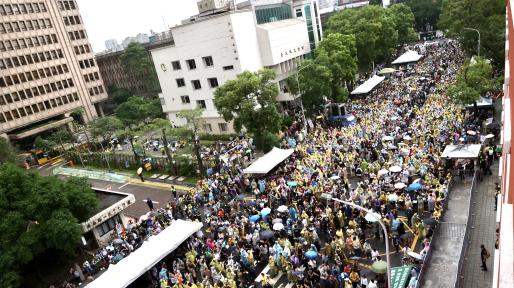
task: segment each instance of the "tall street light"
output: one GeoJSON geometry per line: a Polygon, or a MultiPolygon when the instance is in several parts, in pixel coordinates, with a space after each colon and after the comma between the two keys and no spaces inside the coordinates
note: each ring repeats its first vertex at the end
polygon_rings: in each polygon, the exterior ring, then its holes
{"type": "Polygon", "coordinates": [[[298,96],[299,94],[301,108],[304,127],[304,129],[305,139],[307,136],[307,125],[304,108],[303,106],[303,102],[301,98],[301,90],[299,82],[299,72],[304,69],[312,65],[312,63],[308,65],[300,68],[301,69],[297,69],[296,73],[296,77],[298,89],[298,96]]]}
{"type": "Polygon", "coordinates": [[[386,255],[387,269],[387,280],[388,286],[386,287],[391,287],[391,268],[389,252],[389,241],[387,229],[385,225],[381,220],[379,216],[377,216],[377,213],[363,207],[347,201],[341,200],[337,198],[332,197],[329,193],[323,193],[322,192],[321,197],[327,200],[330,200],[334,201],[347,205],[370,214],[371,215],[376,218],[377,222],[378,221],[382,228],[385,236],[386,255]]]}
{"type": "Polygon", "coordinates": [[[477,55],[478,56],[480,56],[480,48],[481,38],[480,31],[478,29],[470,28],[465,27],[465,28],[462,29],[467,30],[468,30],[477,32],[478,36],[477,55]]]}

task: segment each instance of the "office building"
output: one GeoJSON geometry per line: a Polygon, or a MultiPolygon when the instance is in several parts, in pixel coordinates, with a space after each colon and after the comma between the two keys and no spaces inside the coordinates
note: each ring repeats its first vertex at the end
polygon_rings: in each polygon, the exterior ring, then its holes
{"type": "Polygon", "coordinates": [[[113,52],[119,51],[124,49],[123,48],[122,45],[119,44],[116,39],[108,39],[110,40],[106,40],[105,43],[106,51],[113,52]]]}
{"type": "Polygon", "coordinates": [[[273,69],[276,73],[276,81],[281,91],[277,100],[283,102],[293,101],[294,97],[288,91],[286,78],[295,73],[298,63],[306,57],[311,57],[311,53],[322,36],[317,5],[315,1],[268,1],[239,2],[237,10],[224,11],[222,9],[208,15],[200,15],[184,21],[182,25],[170,29],[174,39],[174,44],[150,50],[162,91],[159,95],[164,111],[173,125],[181,126],[186,122],[176,116],[179,111],[198,108],[205,109],[202,116],[205,121],[204,132],[213,133],[226,133],[234,131],[231,123],[227,123],[218,113],[213,102],[213,94],[216,88],[246,70],[257,71],[263,68],[273,69]],[[318,18],[312,22],[313,16],[318,18]],[[255,5],[264,3],[268,5],[255,5]]]}
{"type": "Polygon", "coordinates": [[[65,1],[43,0],[32,2],[21,0],[0,0],[0,134],[13,140],[22,139],[71,122],[70,112],[81,108],[84,122],[89,121],[101,113],[101,104],[107,96],[82,20],[77,4],[74,0],[65,1]]]}

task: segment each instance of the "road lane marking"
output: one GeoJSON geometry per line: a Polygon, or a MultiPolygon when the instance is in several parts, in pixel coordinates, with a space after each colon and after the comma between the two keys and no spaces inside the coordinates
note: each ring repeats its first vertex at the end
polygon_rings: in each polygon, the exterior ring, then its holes
{"type": "MultiPolygon", "coordinates": [[[[159,202],[155,201],[152,200],[152,203],[157,204],[159,204],[159,202]]],[[[147,201],[148,200],[143,200],[141,201],[146,203],[147,201]]]]}
{"type": "Polygon", "coordinates": [[[130,184],[132,183],[128,182],[124,184],[121,186],[117,188],[120,189],[121,189],[130,184]]]}

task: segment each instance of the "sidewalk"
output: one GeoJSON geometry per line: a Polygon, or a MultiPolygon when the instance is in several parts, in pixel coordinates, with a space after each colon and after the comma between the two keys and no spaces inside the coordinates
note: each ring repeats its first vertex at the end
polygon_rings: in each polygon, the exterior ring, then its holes
{"type": "Polygon", "coordinates": [[[426,267],[426,273],[419,287],[430,288],[454,288],[458,275],[458,266],[466,228],[470,197],[470,192],[472,185],[473,177],[467,177],[464,181],[456,180],[448,195],[449,199],[448,206],[440,223],[439,232],[434,237],[431,244],[432,255],[426,267]]]}
{"type": "Polygon", "coordinates": [[[472,224],[474,228],[471,232],[470,236],[471,242],[466,253],[463,265],[463,278],[461,282],[461,287],[471,288],[475,287],[480,288],[492,287],[494,255],[494,244],[496,240],[496,230],[497,226],[495,222],[495,218],[496,212],[494,211],[495,201],[495,183],[499,181],[498,176],[498,163],[497,161],[490,167],[494,175],[485,177],[483,181],[478,184],[477,191],[475,197],[476,204],[474,206],[472,212],[476,214],[473,220],[472,224]],[[480,244],[484,244],[487,250],[491,253],[491,257],[486,262],[488,268],[487,272],[481,270],[480,249],[480,244]]]}

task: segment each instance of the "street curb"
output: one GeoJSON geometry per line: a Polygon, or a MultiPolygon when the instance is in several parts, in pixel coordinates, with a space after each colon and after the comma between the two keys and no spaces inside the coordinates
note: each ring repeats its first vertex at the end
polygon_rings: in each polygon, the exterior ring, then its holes
{"type": "Polygon", "coordinates": [[[128,183],[140,185],[145,185],[171,189],[171,186],[173,186],[178,190],[182,191],[186,191],[188,192],[194,190],[192,189],[194,188],[181,185],[171,184],[167,184],[155,182],[147,181],[146,180],[143,182],[139,180],[133,178],[129,178],[131,179],[128,179],[128,183]]]}

